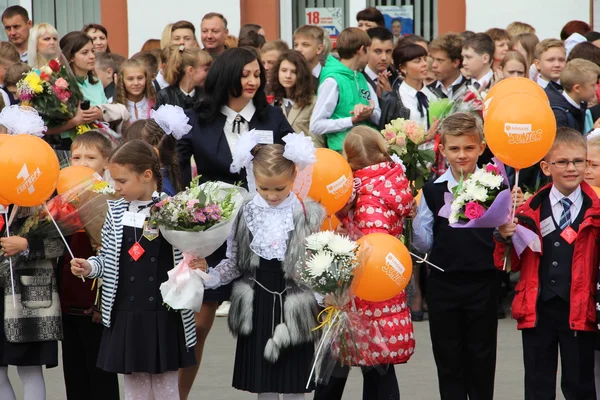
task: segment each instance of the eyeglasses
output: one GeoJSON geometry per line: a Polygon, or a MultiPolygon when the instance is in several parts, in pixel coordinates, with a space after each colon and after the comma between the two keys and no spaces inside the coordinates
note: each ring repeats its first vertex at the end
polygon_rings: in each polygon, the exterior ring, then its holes
{"type": "Polygon", "coordinates": [[[588,162],[588,160],[582,159],[575,159],[573,160],[562,160],[555,162],[549,162],[547,163],[554,166],[558,169],[566,169],[571,162],[575,168],[580,168],[586,166],[588,162]]]}

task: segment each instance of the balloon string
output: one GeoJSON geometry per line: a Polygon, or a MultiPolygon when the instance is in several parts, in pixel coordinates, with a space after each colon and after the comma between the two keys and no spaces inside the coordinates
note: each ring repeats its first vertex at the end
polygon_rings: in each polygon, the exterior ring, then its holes
{"type": "MultiPolygon", "coordinates": [[[[72,251],[69,246],[62,232],[61,231],[52,215],[47,206],[47,203],[44,203],[44,206],[53,223],[65,245],[65,246],[69,253],[71,257],[71,259],[75,259],[75,258],[72,251]]],[[[81,276],[82,281],[85,282],[85,277],[81,276]]]]}
{"type": "MultiPolygon", "coordinates": [[[[13,305],[16,309],[15,288],[14,277],[13,268],[12,257],[8,256],[9,262],[9,266],[11,277],[12,296],[13,298],[13,305]]],[[[9,222],[9,217],[7,209],[5,209],[4,212],[6,220],[6,233],[8,239],[10,237],[9,222]]]]}
{"type": "MultiPolygon", "coordinates": [[[[513,203],[511,216],[510,220],[511,224],[514,220],[516,213],[517,200],[517,196],[513,196],[513,203]]],[[[518,188],[519,178],[520,169],[516,169],[515,178],[515,188],[518,188]]],[[[506,255],[504,259],[503,271],[506,271],[509,255],[506,255]]]]}
{"type": "Polygon", "coordinates": [[[422,262],[424,262],[441,271],[441,272],[445,272],[443,269],[423,258],[409,251],[410,254],[422,262]]]}

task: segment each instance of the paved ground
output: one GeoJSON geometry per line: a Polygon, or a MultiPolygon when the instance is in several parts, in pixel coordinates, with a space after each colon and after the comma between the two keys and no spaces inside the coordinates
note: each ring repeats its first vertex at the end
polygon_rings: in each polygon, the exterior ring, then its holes
{"type": "MultiPolygon", "coordinates": [[[[228,332],[224,318],[218,318],[209,337],[202,368],[198,376],[191,399],[231,400],[254,399],[254,395],[233,390],[230,385],[233,365],[235,342],[228,332]]],[[[417,345],[415,354],[408,364],[396,367],[400,382],[402,400],[434,400],[438,398],[436,373],[429,338],[428,322],[415,323],[417,345]]],[[[502,400],[515,400],[523,398],[521,347],[520,335],[515,328],[515,322],[509,319],[500,320],[498,342],[498,361],[497,365],[495,399],[502,400]]],[[[60,367],[45,371],[48,390],[48,400],[65,400],[65,395],[62,376],[62,369],[60,367]]],[[[359,372],[353,371],[347,386],[344,399],[351,400],[361,400],[362,380],[359,372]]],[[[15,369],[11,367],[10,376],[17,393],[17,398],[22,399],[22,388],[15,369]]],[[[563,399],[561,394],[557,399],[563,399]]]]}

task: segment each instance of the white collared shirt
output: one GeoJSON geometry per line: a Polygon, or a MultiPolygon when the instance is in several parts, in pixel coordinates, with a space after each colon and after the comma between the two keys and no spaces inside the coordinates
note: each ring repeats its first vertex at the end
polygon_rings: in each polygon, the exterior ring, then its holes
{"type": "Polygon", "coordinates": [[[232,155],[235,153],[235,148],[241,134],[249,130],[249,122],[252,118],[256,110],[253,101],[249,101],[247,105],[238,113],[227,106],[222,106],[220,112],[226,116],[226,122],[223,129],[232,155]],[[234,123],[235,119],[238,114],[245,120],[241,120],[239,134],[237,128],[234,133],[234,123]]]}
{"type": "MultiPolygon", "coordinates": [[[[427,129],[428,113],[425,109],[423,117],[418,110],[417,90],[409,85],[404,80],[399,88],[399,94],[403,105],[410,110],[410,115],[409,119],[415,121],[427,129]]],[[[435,100],[436,97],[427,86],[423,85],[423,87],[420,91],[425,94],[429,101],[435,100]]]]}
{"type": "Polygon", "coordinates": [[[138,102],[134,102],[127,99],[127,108],[131,116],[129,120],[130,122],[134,122],[141,119],[146,119],[150,117],[150,110],[149,103],[145,95],[144,98],[138,102]],[[137,110],[137,115],[135,114],[137,110]]]}
{"type": "Polygon", "coordinates": [[[288,105],[292,107],[295,103],[294,101],[288,98],[283,98],[283,103],[284,107],[287,107],[288,105]]]}
{"type": "Polygon", "coordinates": [[[160,87],[160,89],[163,89],[171,85],[165,80],[162,69],[157,73],[156,80],[160,87]]]}
{"type": "MultiPolygon", "coordinates": [[[[433,245],[433,226],[435,217],[432,211],[427,204],[425,196],[421,196],[416,217],[413,221],[413,238],[411,244],[420,252],[424,254],[430,251],[433,245]]],[[[451,167],[433,183],[438,183],[447,182],[448,190],[452,193],[452,189],[458,185],[458,182],[452,173],[451,167]]]]}
{"type": "Polygon", "coordinates": [[[367,75],[372,81],[377,82],[379,76],[377,72],[374,71],[367,65],[364,70],[364,71],[367,75]]]}
{"type": "Polygon", "coordinates": [[[560,202],[563,198],[567,197],[572,203],[570,210],[571,218],[571,222],[576,219],[578,215],[581,210],[583,203],[583,199],[581,187],[579,185],[569,196],[565,196],[553,185],[550,191],[549,199],[552,210],[552,214],[557,226],[559,226],[560,222],[561,216],[564,210],[563,206],[560,202]]]}
{"type": "Polygon", "coordinates": [[[446,88],[442,82],[443,81],[437,81],[437,83],[436,88],[441,90],[448,98],[452,98],[454,93],[453,92],[453,87],[461,83],[463,78],[461,74],[459,72],[459,75],[455,81],[446,88]]]}
{"type": "Polygon", "coordinates": [[[576,102],[568,95],[566,91],[563,91],[562,94],[565,99],[573,106],[577,109],[581,109],[581,105],[576,102]]]}
{"type": "Polygon", "coordinates": [[[544,79],[543,79],[541,75],[538,75],[536,82],[544,89],[548,86],[549,82],[544,79]]]}
{"type": "Polygon", "coordinates": [[[179,88],[181,92],[185,95],[190,97],[194,97],[196,89],[192,89],[192,91],[188,93],[186,92],[185,92],[181,87],[179,88]]]}
{"type": "Polygon", "coordinates": [[[485,88],[485,90],[489,90],[489,86],[492,80],[493,76],[493,71],[491,70],[481,78],[476,81],[479,84],[480,88],[486,87],[485,88]]]}
{"type": "Polygon", "coordinates": [[[320,63],[316,63],[318,64],[313,68],[312,73],[312,75],[318,79],[320,76],[322,68],[322,66],[320,63]]]}
{"type": "Polygon", "coordinates": [[[27,63],[28,61],[28,51],[25,51],[24,53],[20,55],[21,62],[27,63]]]}

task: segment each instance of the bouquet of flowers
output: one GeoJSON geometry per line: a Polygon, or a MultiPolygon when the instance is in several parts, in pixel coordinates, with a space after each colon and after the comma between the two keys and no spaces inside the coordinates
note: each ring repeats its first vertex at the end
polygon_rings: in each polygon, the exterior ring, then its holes
{"type": "Polygon", "coordinates": [[[208,182],[200,185],[198,176],[185,191],[161,201],[154,207],[150,223],[158,226],[164,238],[172,245],[183,252],[184,260],[168,273],[169,279],[160,286],[164,302],[174,309],[187,309],[199,312],[202,304],[204,288],[204,282],[212,282],[215,278],[202,271],[191,269],[188,263],[195,258],[205,258],[209,256],[224,244],[230,233],[237,215],[242,205],[244,196],[244,189],[238,186],[227,184],[223,182],[208,182]]]}
{"type": "Polygon", "coordinates": [[[420,149],[419,147],[424,141],[427,135],[425,128],[414,121],[406,120],[402,118],[398,118],[385,125],[385,129],[380,132],[388,143],[390,153],[397,155],[404,165],[406,175],[410,183],[413,196],[422,188],[429,177],[431,173],[430,165],[434,162],[434,154],[433,150],[427,149],[420,149]]]}
{"type": "MultiPolygon", "coordinates": [[[[83,98],[76,79],[67,67],[57,59],[54,59],[39,69],[34,69],[25,75],[17,84],[17,89],[23,105],[35,108],[43,119],[47,127],[52,128],[62,125],[74,117],[83,98]]],[[[101,123],[78,125],[71,133],[72,138],[78,135],[93,129],[103,130],[110,139],[117,134],[101,123]]]]}
{"type": "Polygon", "coordinates": [[[453,188],[453,193],[454,199],[451,204],[451,210],[449,218],[450,224],[455,224],[459,222],[468,222],[482,218],[494,202],[501,191],[507,188],[507,182],[504,177],[500,174],[498,167],[491,163],[485,166],[485,169],[480,169],[476,171],[469,177],[465,180],[461,178],[459,185],[453,188]]]}
{"type": "Polygon", "coordinates": [[[303,286],[308,286],[317,296],[322,297],[327,307],[319,314],[320,324],[317,328],[325,330],[318,344],[311,374],[316,373],[316,382],[326,382],[331,375],[336,362],[345,365],[374,366],[373,343],[375,343],[379,353],[386,351],[387,347],[383,342],[375,339],[381,337],[378,327],[353,309],[352,302],[353,293],[352,284],[360,265],[360,259],[366,256],[369,248],[359,248],[356,242],[327,230],[307,236],[305,245],[307,254],[306,262],[299,266],[299,283],[303,286]]]}
{"type": "MultiPolygon", "coordinates": [[[[465,180],[461,179],[458,186],[453,189],[452,193],[445,193],[445,204],[437,215],[448,218],[451,228],[496,228],[508,222],[513,212],[513,200],[504,166],[500,161],[494,159],[493,162],[478,170],[465,180]]],[[[537,252],[541,252],[541,245],[538,235],[525,227],[518,225],[517,230],[512,239],[512,243],[518,256],[528,247],[537,252]]]]}
{"type": "Polygon", "coordinates": [[[464,85],[457,94],[456,100],[454,100],[451,108],[447,115],[453,114],[459,112],[475,113],[481,117],[483,117],[483,113],[485,98],[487,92],[481,89],[479,91],[470,85],[464,85]]]}

